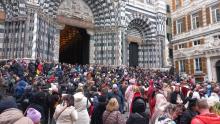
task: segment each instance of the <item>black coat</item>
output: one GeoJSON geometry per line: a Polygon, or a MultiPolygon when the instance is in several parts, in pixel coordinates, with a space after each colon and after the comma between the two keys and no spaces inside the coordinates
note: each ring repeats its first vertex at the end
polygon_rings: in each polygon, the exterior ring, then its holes
{"type": "Polygon", "coordinates": [[[127,124],[149,124],[149,118],[147,114],[145,113],[131,113],[126,123],[127,124]]]}
{"type": "Polygon", "coordinates": [[[104,104],[100,103],[102,104],[98,103],[100,104],[95,108],[93,113],[91,117],[91,123],[89,124],[103,124],[102,117],[103,114],[106,109],[106,104],[102,103],[104,104]]]}
{"type": "Polygon", "coordinates": [[[145,100],[141,97],[137,97],[133,100],[132,111],[132,112],[129,117],[126,123],[127,124],[149,124],[149,115],[145,112],[146,110],[146,105],[145,100]]]}
{"type": "Polygon", "coordinates": [[[184,98],[183,94],[179,92],[180,93],[176,92],[175,92],[171,93],[170,103],[171,102],[173,104],[177,104],[176,100],[177,102],[177,95],[179,94],[183,102],[184,102],[184,98]]]}
{"type": "Polygon", "coordinates": [[[194,111],[190,110],[186,110],[182,115],[180,118],[180,124],[191,124],[191,122],[192,118],[196,116],[198,113],[194,111]]]}

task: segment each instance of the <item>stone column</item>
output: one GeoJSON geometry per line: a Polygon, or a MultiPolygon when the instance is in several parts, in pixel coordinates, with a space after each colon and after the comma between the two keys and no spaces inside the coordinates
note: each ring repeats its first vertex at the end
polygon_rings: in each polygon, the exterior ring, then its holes
{"type": "Polygon", "coordinates": [[[212,68],[211,64],[210,57],[207,57],[207,66],[208,80],[211,81],[212,81],[212,68]]]}
{"type": "Polygon", "coordinates": [[[53,53],[54,53],[53,59],[55,62],[59,62],[59,54],[60,50],[59,52],[60,48],[60,31],[64,29],[65,27],[65,25],[63,24],[57,24],[56,27],[56,33],[54,39],[55,44],[54,42],[55,45],[53,53]]]}

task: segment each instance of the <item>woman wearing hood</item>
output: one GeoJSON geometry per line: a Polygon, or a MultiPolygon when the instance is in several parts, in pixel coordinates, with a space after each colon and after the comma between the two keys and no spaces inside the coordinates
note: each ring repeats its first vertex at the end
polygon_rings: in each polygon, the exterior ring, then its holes
{"type": "Polygon", "coordinates": [[[74,106],[74,97],[71,95],[67,95],[63,97],[63,102],[60,104],[56,106],[56,109],[54,114],[53,117],[56,122],[56,124],[77,124],[75,123],[78,118],[78,115],[76,110],[74,106]]]}
{"type": "Polygon", "coordinates": [[[129,117],[126,123],[127,124],[148,124],[149,122],[149,117],[147,113],[145,112],[146,108],[146,104],[143,98],[141,97],[136,97],[133,101],[132,108],[132,112],[129,117]]]}
{"type": "Polygon", "coordinates": [[[74,104],[75,102],[75,107],[78,113],[78,117],[79,117],[77,121],[76,120],[76,124],[90,124],[90,119],[87,108],[91,105],[89,101],[84,95],[83,90],[82,88],[78,88],[77,91],[76,95],[75,93],[74,96],[74,100],[75,98],[74,104]]]}
{"type": "Polygon", "coordinates": [[[154,109],[156,102],[156,100],[154,96],[155,95],[154,82],[155,81],[151,80],[149,82],[149,87],[147,93],[147,94],[149,105],[151,117],[153,115],[154,109]]]}

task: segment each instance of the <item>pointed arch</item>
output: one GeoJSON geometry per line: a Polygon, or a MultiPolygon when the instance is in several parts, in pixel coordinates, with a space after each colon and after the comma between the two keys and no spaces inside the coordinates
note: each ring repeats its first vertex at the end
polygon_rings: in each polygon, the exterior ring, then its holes
{"type": "Polygon", "coordinates": [[[156,28],[155,24],[152,23],[147,16],[144,15],[139,13],[134,13],[136,14],[133,14],[126,16],[126,26],[124,27],[127,27],[126,30],[129,30],[129,28],[134,28],[134,27],[140,30],[142,33],[144,40],[145,41],[153,40],[156,33],[156,28]]]}

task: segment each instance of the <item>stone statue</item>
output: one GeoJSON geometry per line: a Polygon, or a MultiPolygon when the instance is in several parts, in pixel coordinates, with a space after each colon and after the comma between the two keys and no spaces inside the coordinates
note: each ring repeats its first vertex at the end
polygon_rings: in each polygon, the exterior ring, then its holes
{"type": "Polygon", "coordinates": [[[81,19],[85,21],[88,21],[93,22],[93,16],[92,12],[89,7],[86,3],[83,2],[85,1],[79,0],[65,0],[60,6],[58,10],[58,15],[60,15],[64,16],[68,18],[76,18],[81,19]]]}
{"type": "Polygon", "coordinates": [[[169,42],[166,38],[165,42],[164,47],[165,45],[164,50],[164,65],[166,66],[170,66],[171,65],[169,59],[169,42]]]}

